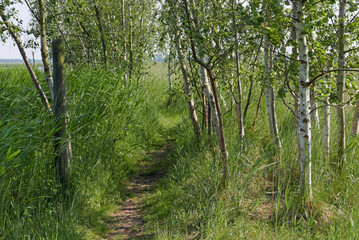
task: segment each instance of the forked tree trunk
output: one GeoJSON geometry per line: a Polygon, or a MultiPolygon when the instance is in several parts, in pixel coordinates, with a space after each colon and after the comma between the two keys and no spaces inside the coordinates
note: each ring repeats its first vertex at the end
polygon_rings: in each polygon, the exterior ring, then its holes
{"type": "Polygon", "coordinates": [[[297,38],[299,54],[299,85],[300,107],[300,184],[302,193],[307,192],[311,198],[312,195],[311,165],[312,150],[311,133],[310,105],[310,98],[309,77],[309,61],[304,20],[303,12],[304,4],[302,0],[295,0],[294,2],[296,5],[296,26],[297,38]]]}
{"type": "Polygon", "coordinates": [[[45,11],[44,0],[38,0],[39,10],[39,20],[41,39],[41,52],[42,60],[44,68],[45,75],[52,99],[54,99],[53,86],[53,81],[51,73],[50,68],[48,57],[47,43],[46,38],[46,30],[45,15],[45,11]]]}
{"type": "MultiPolygon", "coordinates": [[[[345,76],[345,71],[339,71],[338,75],[337,84],[337,95],[339,103],[339,107],[337,109],[338,133],[338,151],[337,155],[338,161],[338,166],[339,170],[345,160],[344,148],[345,150],[345,123],[344,100],[345,76]]],[[[339,54],[338,59],[338,69],[345,69],[345,54],[344,50],[345,44],[345,40],[344,36],[345,30],[345,16],[346,0],[339,0],[339,13],[338,42],[338,50],[339,54]]]]}
{"type": "MultiPolygon", "coordinates": [[[[213,76],[212,71],[207,64],[205,64],[203,57],[204,56],[203,51],[200,46],[198,52],[200,57],[198,58],[194,40],[195,39],[192,31],[196,31],[198,34],[199,30],[197,24],[197,19],[193,10],[192,13],[192,17],[189,9],[187,0],[183,1],[186,14],[187,18],[187,22],[190,29],[189,35],[192,52],[193,57],[196,62],[206,69],[209,79],[210,77],[211,86],[209,85],[208,80],[205,79],[206,82],[202,82],[203,87],[204,87],[211,110],[212,120],[213,126],[216,132],[221,154],[222,164],[223,169],[222,182],[221,182],[223,189],[227,186],[229,178],[228,154],[225,140],[222,115],[215,84],[213,76]]],[[[191,0],[192,7],[195,9],[195,1],[191,0]]]]}

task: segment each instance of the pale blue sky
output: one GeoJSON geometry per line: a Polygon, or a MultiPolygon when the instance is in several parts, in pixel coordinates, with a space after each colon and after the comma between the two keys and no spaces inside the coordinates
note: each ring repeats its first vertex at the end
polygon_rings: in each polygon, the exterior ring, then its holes
{"type": "MultiPolygon", "coordinates": [[[[9,37],[5,43],[4,43],[0,41],[0,59],[22,59],[22,58],[17,47],[18,46],[13,46],[14,41],[10,38],[9,37]]],[[[16,4],[15,7],[19,12],[19,15],[23,21],[23,25],[26,29],[28,26],[28,24],[30,20],[30,13],[26,5],[18,4],[16,4]]],[[[41,59],[41,54],[39,49],[26,49],[26,51],[27,57],[32,59],[32,52],[35,52],[35,59],[41,59]]],[[[22,40],[26,39],[26,37],[22,35],[22,40]]]]}

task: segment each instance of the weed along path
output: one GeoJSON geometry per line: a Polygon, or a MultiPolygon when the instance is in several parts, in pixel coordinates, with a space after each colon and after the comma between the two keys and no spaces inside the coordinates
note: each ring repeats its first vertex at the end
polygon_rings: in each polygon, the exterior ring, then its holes
{"type": "Polygon", "coordinates": [[[160,178],[165,175],[161,171],[161,166],[170,150],[170,144],[166,144],[159,149],[149,152],[149,159],[141,163],[140,174],[132,179],[127,189],[129,198],[123,202],[118,207],[118,211],[112,213],[108,220],[109,227],[110,231],[107,235],[105,239],[111,240],[128,239],[146,239],[152,237],[144,232],[144,226],[142,206],[144,197],[154,191],[154,187],[160,178]]]}

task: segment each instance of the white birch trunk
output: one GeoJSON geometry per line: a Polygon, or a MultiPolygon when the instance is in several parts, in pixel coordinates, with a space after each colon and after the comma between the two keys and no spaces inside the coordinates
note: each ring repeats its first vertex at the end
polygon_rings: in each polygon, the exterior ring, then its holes
{"type": "Polygon", "coordinates": [[[299,54],[299,85],[300,107],[300,184],[302,192],[308,192],[310,197],[312,196],[311,175],[311,154],[312,148],[311,137],[311,120],[309,115],[310,111],[310,90],[308,85],[309,81],[309,65],[308,50],[305,31],[304,27],[303,12],[303,4],[302,0],[295,0],[296,8],[296,24],[297,38],[299,54]]]}
{"type": "MultiPolygon", "coordinates": [[[[323,110],[323,153],[324,159],[328,160],[330,155],[330,142],[331,122],[331,111],[329,106],[329,101],[328,97],[325,97],[324,100],[323,105],[324,103],[323,110]]],[[[328,74],[325,79],[328,83],[330,80],[330,75],[328,74]]],[[[330,63],[328,60],[327,69],[328,71],[330,67],[330,63]]]]}
{"type": "Polygon", "coordinates": [[[54,96],[53,81],[50,69],[50,66],[48,58],[47,42],[46,37],[46,32],[45,15],[45,11],[44,0],[40,0],[38,1],[39,5],[39,20],[41,39],[41,53],[44,70],[46,79],[52,99],[54,99],[54,96]]]}
{"type": "MultiPolygon", "coordinates": [[[[295,118],[296,122],[296,135],[298,158],[298,163],[300,166],[300,121],[299,114],[300,116],[299,109],[299,100],[298,95],[299,89],[296,85],[295,88],[293,95],[294,99],[295,114],[296,114],[295,118]]],[[[292,4],[292,11],[291,18],[292,16],[291,25],[291,39],[295,41],[297,40],[296,33],[296,5],[293,1],[292,4]]],[[[297,47],[293,46],[292,49],[292,56],[291,65],[294,64],[294,60],[297,60],[297,55],[298,51],[297,47]]]]}
{"type": "Polygon", "coordinates": [[[273,144],[281,148],[282,144],[279,136],[279,132],[277,122],[275,110],[275,101],[274,90],[272,86],[271,87],[270,77],[271,65],[270,58],[269,45],[269,41],[268,36],[264,36],[264,51],[265,79],[265,83],[266,87],[265,91],[266,99],[266,106],[267,114],[269,122],[270,134],[273,144]]]}
{"type": "MultiPolygon", "coordinates": [[[[240,69],[239,54],[237,49],[235,50],[236,68],[237,85],[238,95],[238,102],[236,107],[237,113],[238,126],[239,138],[239,142],[242,142],[243,139],[245,134],[244,129],[243,117],[242,96],[242,87],[240,73],[240,69]]],[[[234,11],[233,11],[232,16],[233,25],[234,37],[234,42],[236,46],[237,48],[238,46],[238,36],[237,32],[236,19],[234,11]]],[[[236,0],[232,0],[232,4],[233,10],[235,9],[236,9],[236,0]]]]}
{"type": "MultiPolygon", "coordinates": [[[[339,71],[338,75],[337,84],[337,95],[339,103],[339,108],[337,108],[338,134],[338,167],[341,168],[342,164],[345,160],[344,150],[345,148],[345,115],[343,103],[344,101],[345,75],[345,71],[339,71]]],[[[339,5],[339,15],[338,40],[339,44],[338,45],[338,50],[339,54],[338,59],[338,69],[345,69],[345,51],[344,53],[345,41],[344,37],[345,29],[345,14],[346,0],[340,0],[339,5]]]]}
{"type": "Polygon", "coordinates": [[[182,51],[181,42],[177,25],[175,24],[174,23],[175,31],[175,38],[177,50],[184,82],[184,88],[187,102],[192,122],[194,130],[195,133],[198,140],[199,140],[201,135],[199,121],[198,123],[198,118],[196,114],[194,101],[192,88],[189,75],[188,68],[185,62],[186,57],[182,51]]]}

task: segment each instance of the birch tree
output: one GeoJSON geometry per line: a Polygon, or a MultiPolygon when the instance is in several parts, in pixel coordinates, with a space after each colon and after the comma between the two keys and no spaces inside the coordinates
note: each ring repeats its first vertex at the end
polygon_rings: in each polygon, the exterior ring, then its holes
{"type": "MultiPolygon", "coordinates": [[[[337,95],[339,107],[337,109],[338,133],[338,167],[341,168],[343,163],[345,160],[344,149],[345,151],[345,115],[344,100],[345,78],[345,71],[339,71],[338,75],[337,84],[337,95]]],[[[338,60],[338,69],[345,69],[345,54],[344,50],[345,46],[345,36],[344,38],[345,30],[345,16],[346,0],[339,0],[339,13],[338,18],[339,16],[338,37],[338,53],[339,51],[338,60]]]]}
{"type": "Polygon", "coordinates": [[[300,180],[300,184],[302,192],[308,192],[310,197],[312,194],[311,166],[312,156],[311,128],[310,107],[310,89],[308,85],[309,81],[309,62],[308,53],[307,40],[304,21],[304,12],[303,12],[305,1],[301,0],[296,0],[292,2],[297,6],[292,10],[296,11],[295,17],[296,19],[296,29],[298,46],[299,58],[299,81],[300,113],[300,180]]]}
{"type": "Polygon", "coordinates": [[[182,73],[183,79],[186,98],[194,130],[195,134],[196,134],[197,140],[200,140],[201,135],[200,128],[197,116],[196,114],[194,100],[193,95],[192,86],[189,75],[188,68],[185,62],[186,58],[184,54],[182,49],[180,36],[177,24],[177,21],[172,15],[171,20],[174,31],[174,36],[176,44],[177,51],[179,59],[179,62],[182,73]]]}
{"type": "MultiPolygon", "coordinates": [[[[279,146],[277,147],[281,148],[281,140],[280,140],[278,127],[275,109],[275,95],[274,90],[272,86],[270,74],[271,74],[271,67],[270,44],[268,34],[267,32],[264,37],[264,80],[266,88],[265,90],[266,102],[266,107],[269,125],[271,139],[274,145],[279,146]]],[[[269,10],[267,6],[266,7],[266,2],[263,2],[266,14],[265,13],[266,22],[270,21],[269,20],[269,10]]]]}

